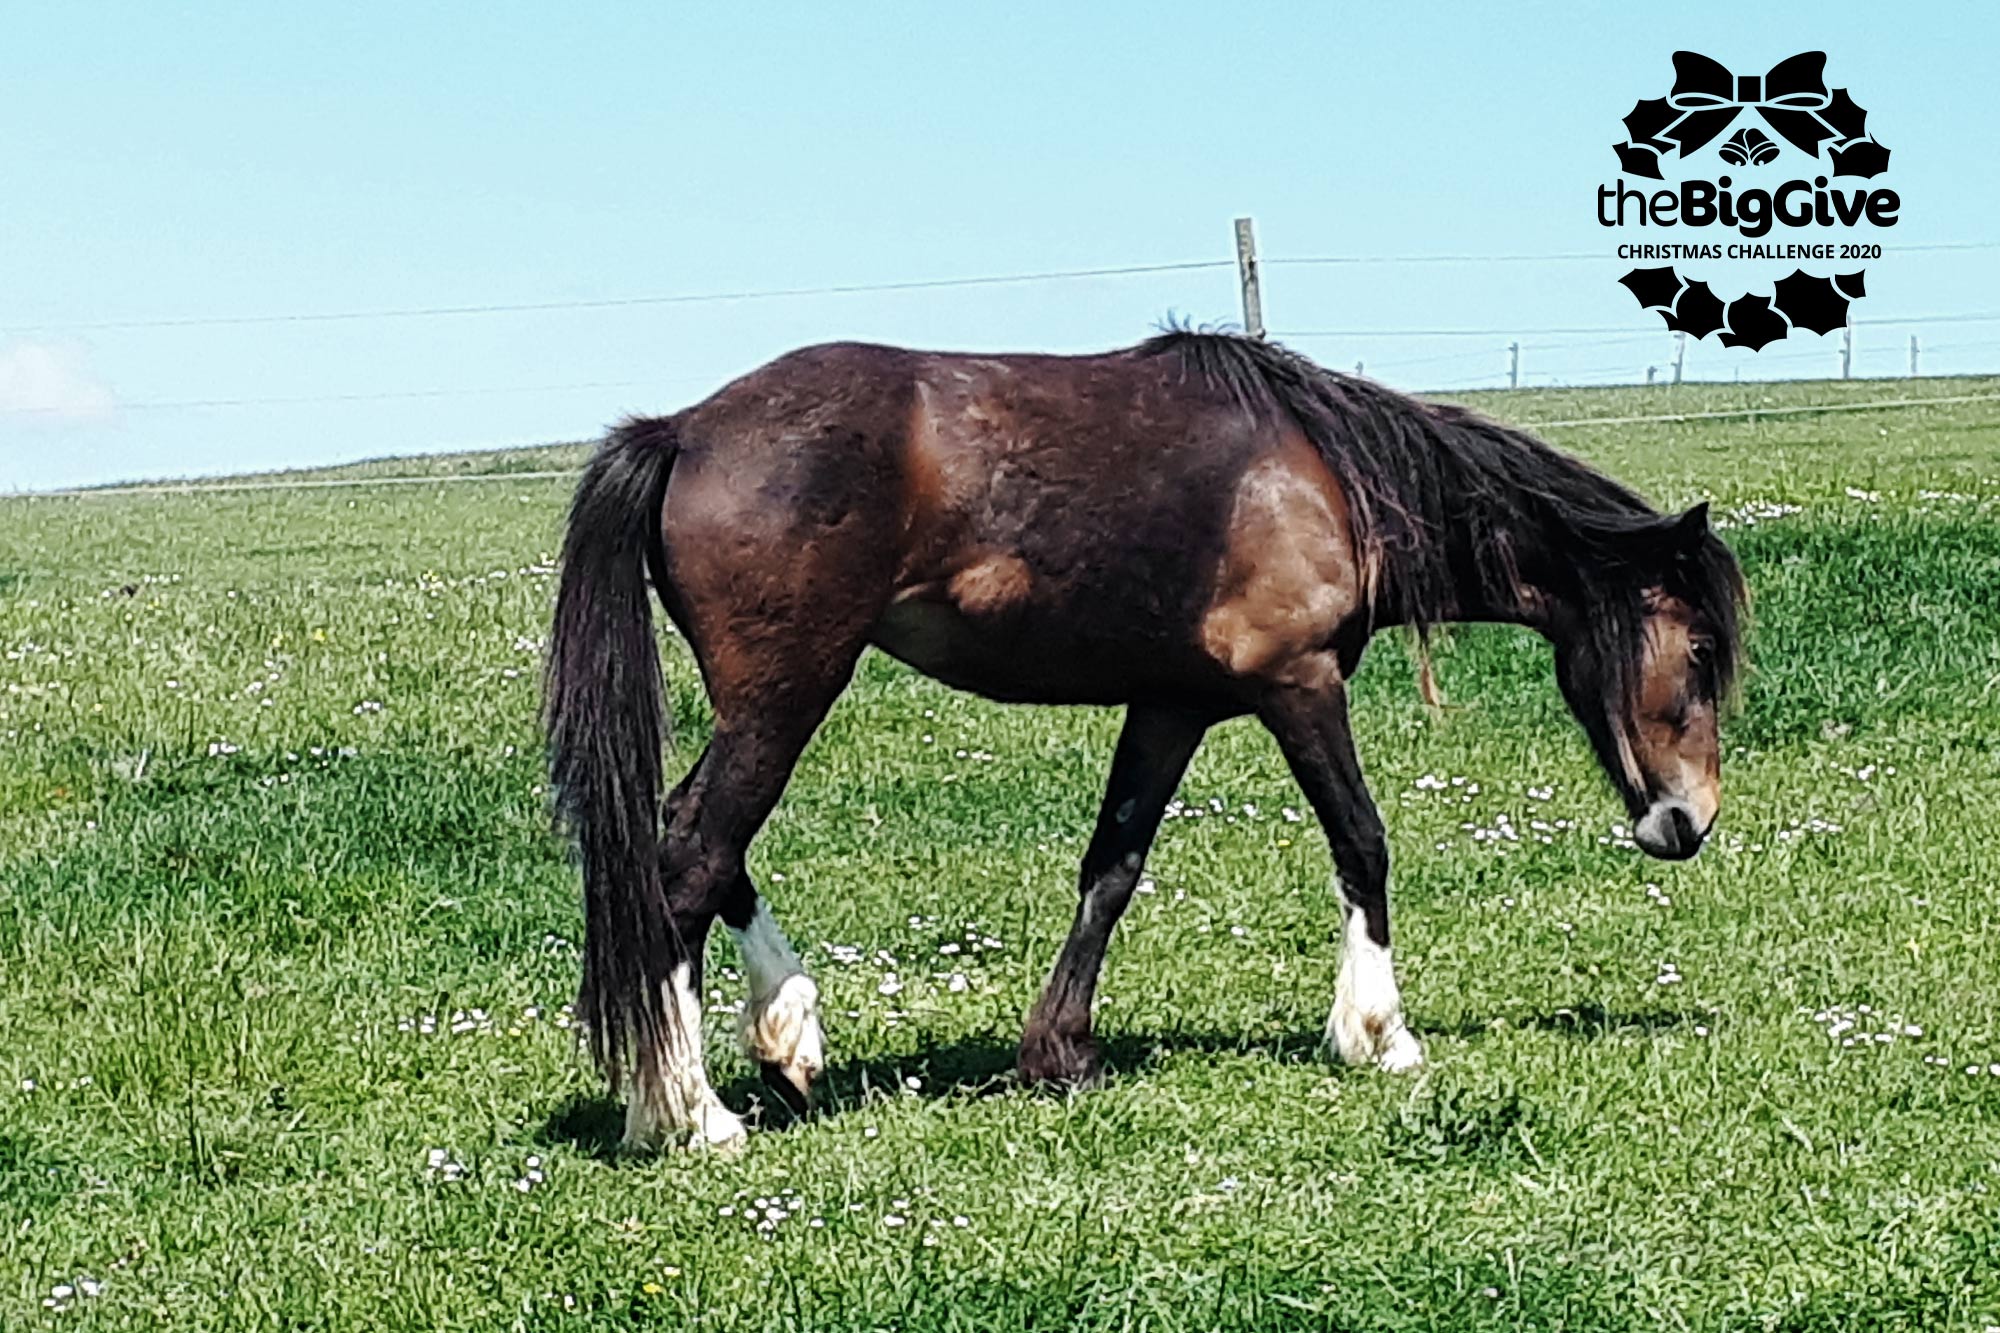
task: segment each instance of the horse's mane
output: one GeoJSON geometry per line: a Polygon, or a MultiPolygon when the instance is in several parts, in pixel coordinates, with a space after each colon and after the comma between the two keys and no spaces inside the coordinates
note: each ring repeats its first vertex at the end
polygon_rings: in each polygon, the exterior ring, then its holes
{"type": "Polygon", "coordinates": [[[1690,547],[1676,539],[1675,518],[1658,513],[1625,486],[1533,437],[1460,407],[1421,401],[1362,378],[1337,374],[1275,343],[1175,327],[1141,344],[1137,356],[1174,356],[1187,372],[1228,393],[1249,413],[1289,415],[1324,458],[1346,493],[1378,623],[1407,623],[1420,633],[1454,618],[1468,592],[1486,607],[1514,605],[1524,573],[1538,586],[1575,606],[1609,703],[1631,702],[1643,649],[1646,589],[1658,586],[1686,600],[1707,622],[1715,637],[1713,665],[1717,698],[1728,694],[1740,661],[1742,581],[1734,556],[1710,533],[1690,547]]]}

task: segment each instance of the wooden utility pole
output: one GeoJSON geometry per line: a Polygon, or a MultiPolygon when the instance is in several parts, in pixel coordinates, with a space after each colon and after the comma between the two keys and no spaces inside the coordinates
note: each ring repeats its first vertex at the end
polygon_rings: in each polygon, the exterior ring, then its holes
{"type": "Polygon", "coordinates": [[[1509,385],[1510,389],[1518,388],[1520,361],[1520,344],[1516,341],[1509,344],[1510,363],[1509,374],[1509,385]]]}
{"type": "Polygon", "coordinates": [[[1244,333],[1253,338],[1261,339],[1266,335],[1262,311],[1257,257],[1252,218],[1243,217],[1235,220],[1236,251],[1240,282],[1244,333]]]}
{"type": "Polygon", "coordinates": [[[1683,376],[1683,369],[1686,346],[1686,332],[1677,332],[1674,358],[1672,364],[1672,384],[1677,385],[1681,384],[1683,376]]]}
{"type": "Polygon", "coordinates": [[[1917,335],[1911,334],[1909,341],[1909,366],[1908,373],[1913,379],[1919,375],[1919,345],[1917,335]]]}
{"type": "Polygon", "coordinates": [[[1844,328],[1841,355],[1841,376],[1843,380],[1851,378],[1851,372],[1853,345],[1853,323],[1851,314],[1844,328]]]}

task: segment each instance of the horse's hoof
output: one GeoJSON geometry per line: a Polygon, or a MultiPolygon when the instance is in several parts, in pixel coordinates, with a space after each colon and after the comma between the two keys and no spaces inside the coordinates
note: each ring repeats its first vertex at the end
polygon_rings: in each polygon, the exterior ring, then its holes
{"type": "Polygon", "coordinates": [[[1025,1085],[1061,1088],[1083,1088],[1098,1083],[1102,1073],[1101,1055],[1095,1041],[1091,1037],[1065,1038],[1049,1031],[1025,1038],[1017,1062],[1017,1072],[1025,1085]]]}
{"type": "Polygon", "coordinates": [[[1378,1068],[1389,1073],[1413,1073],[1424,1066],[1424,1057],[1421,1046],[1406,1027],[1398,1027],[1376,1056],[1375,1063],[1378,1068]]]}
{"type": "Polygon", "coordinates": [[[688,1151],[711,1152],[732,1156],[747,1145],[748,1131],[742,1120],[716,1100],[696,1112],[694,1125],[678,1129],[663,1115],[638,1098],[628,1105],[626,1123],[621,1145],[626,1151],[649,1152],[671,1145],[678,1139],[688,1151]]]}
{"type": "Polygon", "coordinates": [[[762,1060],[757,1066],[763,1083],[794,1118],[804,1118],[810,1114],[813,1104],[813,1092],[812,1071],[798,1065],[786,1065],[762,1060]]]}
{"type": "Polygon", "coordinates": [[[802,1117],[810,1109],[813,1083],[825,1066],[824,1036],[818,1015],[817,985],[801,972],[786,976],[774,990],[747,1006],[741,1019],[739,1033],[745,1053],[757,1064],[763,1079],[790,1111],[802,1117]]]}
{"type": "Polygon", "coordinates": [[[718,1102],[704,1108],[699,1115],[699,1125],[688,1138],[686,1146],[690,1152],[735,1156],[743,1152],[747,1146],[748,1132],[741,1119],[729,1111],[718,1102]]]}
{"type": "Polygon", "coordinates": [[[1391,1073],[1408,1073],[1421,1068],[1424,1062],[1421,1046],[1398,1014],[1387,1018],[1365,1014],[1357,1008],[1337,1003],[1326,1033],[1328,1045],[1341,1062],[1358,1067],[1372,1067],[1391,1073]]]}
{"type": "Polygon", "coordinates": [[[713,1156],[718,1158],[731,1159],[741,1156],[747,1151],[748,1137],[746,1130],[731,1137],[712,1139],[704,1135],[692,1135],[685,1144],[685,1150],[692,1154],[713,1156]]]}

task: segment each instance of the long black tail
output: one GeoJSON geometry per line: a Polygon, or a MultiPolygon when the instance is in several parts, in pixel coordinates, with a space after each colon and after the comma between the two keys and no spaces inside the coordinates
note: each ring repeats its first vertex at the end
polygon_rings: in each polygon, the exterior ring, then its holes
{"type": "Polygon", "coordinates": [[[657,547],[664,491],[680,443],[669,420],[631,420],[612,433],[586,468],[570,511],[545,678],[545,716],[557,817],[574,837],[582,865],[587,916],[580,1010],[593,1054],[616,1092],[632,1077],[641,1088],[655,1081],[660,1048],[682,1042],[680,1010],[664,994],[681,954],[658,865],[663,743],[667,740],[660,665],[653,630],[647,571],[657,547]]]}

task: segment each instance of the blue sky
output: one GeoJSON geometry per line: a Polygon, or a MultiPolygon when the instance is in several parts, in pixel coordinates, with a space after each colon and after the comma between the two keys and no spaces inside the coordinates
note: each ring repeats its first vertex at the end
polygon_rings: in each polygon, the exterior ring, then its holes
{"type": "MultiPolygon", "coordinates": [[[[1265,256],[1603,253],[1586,261],[1268,267],[1264,305],[1272,330],[1520,328],[1526,382],[1628,378],[1670,357],[1669,337],[1616,285],[1615,237],[1593,221],[1595,187],[1618,173],[1610,148],[1634,99],[1664,94],[1679,46],[1753,73],[1803,48],[1829,52],[1828,80],[1867,107],[1905,205],[1885,245],[2000,240],[1989,155],[2000,121],[1987,63],[2000,23],[1989,7],[1852,4],[1229,6],[1157,2],[1125,5],[541,5],[45,5],[11,7],[0,49],[0,489],[225,472],[390,454],[587,438],[622,412],[672,410],[789,346],[841,337],[980,349],[1091,350],[1133,342],[1166,315],[1233,320],[1236,282],[1229,268],[1015,286],[424,318],[90,329],[106,322],[611,299],[1229,258],[1231,218],[1253,214],[1265,256]],[[1526,330],[1602,326],[1624,333],[1537,336],[1526,330]]],[[[1893,252],[1871,265],[1863,318],[2000,312],[2000,250],[1893,252]]],[[[1297,338],[1303,351],[1413,389],[1497,383],[1509,336],[1297,338]]],[[[2000,321],[1861,328],[1856,372],[1900,375],[1915,330],[1928,372],[2000,368],[2000,321]]],[[[1837,336],[1746,352],[1692,344],[1690,375],[1748,378],[1832,372],[1837,336]]]]}

